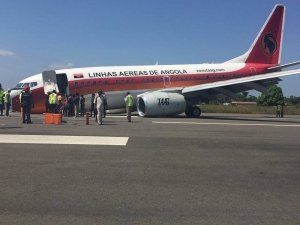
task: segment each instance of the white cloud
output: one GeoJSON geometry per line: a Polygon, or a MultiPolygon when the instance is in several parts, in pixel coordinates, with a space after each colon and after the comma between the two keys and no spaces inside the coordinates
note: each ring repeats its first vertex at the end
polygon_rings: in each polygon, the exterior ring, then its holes
{"type": "Polygon", "coordinates": [[[74,64],[72,63],[67,63],[65,64],[53,64],[48,66],[52,69],[66,69],[74,67],[74,64]]]}
{"type": "Polygon", "coordinates": [[[14,52],[3,49],[0,49],[0,57],[8,57],[13,56],[16,54],[14,52]]]}

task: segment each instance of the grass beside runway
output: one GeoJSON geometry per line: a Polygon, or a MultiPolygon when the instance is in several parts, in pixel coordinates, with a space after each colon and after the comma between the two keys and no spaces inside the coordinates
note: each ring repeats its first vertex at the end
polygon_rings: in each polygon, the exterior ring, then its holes
{"type": "MultiPolygon", "coordinates": [[[[274,106],[266,106],[246,105],[216,105],[209,104],[205,105],[200,106],[202,113],[229,113],[248,114],[276,114],[276,107],[274,106]]],[[[284,109],[284,114],[287,115],[300,115],[300,105],[295,105],[297,106],[285,106],[284,109]]]]}

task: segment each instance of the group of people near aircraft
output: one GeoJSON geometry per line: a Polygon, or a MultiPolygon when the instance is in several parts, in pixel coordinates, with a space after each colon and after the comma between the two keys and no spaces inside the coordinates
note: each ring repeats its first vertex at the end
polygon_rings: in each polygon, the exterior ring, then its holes
{"type": "Polygon", "coordinates": [[[83,117],[85,113],[85,99],[83,95],[79,95],[79,92],[74,95],[66,95],[64,96],[54,90],[53,91],[46,94],[45,99],[45,111],[48,113],[60,113],[67,117],[79,117],[79,116],[83,117]]]}
{"type": "MultiPolygon", "coordinates": [[[[63,97],[58,93],[58,95],[54,89],[53,92],[48,94],[46,98],[46,112],[56,113],[60,113],[68,117],[72,116],[77,117],[86,115],[85,108],[85,97],[77,93],[74,95],[70,95],[63,97]]],[[[92,117],[93,116],[95,117],[95,121],[100,125],[104,124],[102,119],[106,117],[107,101],[106,95],[104,91],[101,90],[97,93],[93,93],[91,97],[91,104],[89,110],[90,114],[88,116],[92,117]]],[[[131,122],[131,113],[133,109],[133,96],[128,91],[125,98],[127,116],[128,122],[131,122]]]]}
{"type": "MultiPolygon", "coordinates": [[[[97,94],[92,94],[91,101],[90,110],[89,108],[90,114],[85,111],[85,100],[84,96],[77,93],[74,95],[63,96],[59,93],[54,90],[46,95],[45,96],[45,109],[46,113],[52,113],[56,114],[59,113],[65,116],[72,116],[77,117],[86,115],[89,116],[94,116],[96,121],[99,125],[103,125],[103,119],[106,115],[107,101],[105,93],[101,89],[97,94]]],[[[34,108],[33,96],[29,86],[25,86],[21,92],[19,96],[22,114],[22,123],[32,123],[31,118],[31,109],[34,108]]],[[[2,103],[6,102],[10,103],[6,107],[8,117],[8,113],[11,100],[9,96],[10,90],[4,92],[0,83],[0,104],[1,114],[3,116],[2,103]]],[[[131,122],[131,113],[133,109],[133,97],[128,91],[124,99],[126,104],[126,109],[128,122],[131,122]]]]}
{"type": "MultiPolygon", "coordinates": [[[[101,90],[96,94],[92,94],[91,106],[90,110],[91,114],[91,117],[93,112],[94,114],[94,115],[99,126],[103,124],[103,119],[106,115],[107,101],[105,93],[101,90]]],[[[127,118],[128,122],[131,122],[131,113],[133,109],[134,102],[133,101],[133,96],[129,93],[131,92],[127,92],[126,95],[126,97],[124,98],[126,105],[126,110],[127,118]]]]}

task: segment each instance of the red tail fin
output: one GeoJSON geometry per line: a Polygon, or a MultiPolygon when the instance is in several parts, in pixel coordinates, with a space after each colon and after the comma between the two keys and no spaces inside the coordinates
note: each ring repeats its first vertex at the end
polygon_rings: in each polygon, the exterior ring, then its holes
{"type": "Polygon", "coordinates": [[[256,38],[248,52],[247,51],[246,63],[252,63],[275,64],[279,64],[281,55],[281,46],[284,28],[285,8],[283,5],[276,5],[270,15],[260,32],[256,38]]]}

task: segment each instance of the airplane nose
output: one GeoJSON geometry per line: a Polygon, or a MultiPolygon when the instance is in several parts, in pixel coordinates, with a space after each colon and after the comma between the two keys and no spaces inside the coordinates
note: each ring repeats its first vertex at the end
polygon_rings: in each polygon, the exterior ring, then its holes
{"type": "Polygon", "coordinates": [[[11,104],[12,108],[11,106],[12,111],[20,111],[20,103],[19,96],[22,90],[11,90],[11,99],[12,105],[11,104]]]}
{"type": "Polygon", "coordinates": [[[12,99],[17,96],[19,96],[22,90],[11,90],[10,97],[11,95],[11,99],[12,99]]]}

